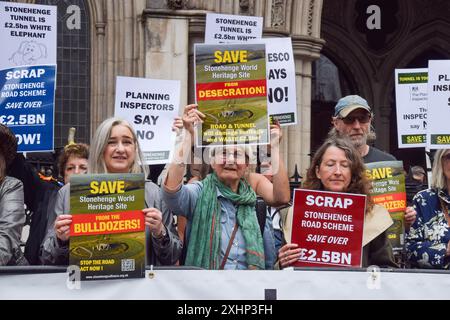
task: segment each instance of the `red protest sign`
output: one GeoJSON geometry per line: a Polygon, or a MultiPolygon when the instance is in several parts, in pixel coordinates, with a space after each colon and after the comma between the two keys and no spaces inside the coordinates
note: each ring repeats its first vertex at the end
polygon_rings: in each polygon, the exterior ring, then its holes
{"type": "Polygon", "coordinates": [[[365,195],[296,189],[294,195],[292,230],[291,243],[297,243],[301,249],[301,256],[294,266],[310,266],[323,267],[350,266],[361,267],[362,247],[363,229],[366,199],[365,195]]]}

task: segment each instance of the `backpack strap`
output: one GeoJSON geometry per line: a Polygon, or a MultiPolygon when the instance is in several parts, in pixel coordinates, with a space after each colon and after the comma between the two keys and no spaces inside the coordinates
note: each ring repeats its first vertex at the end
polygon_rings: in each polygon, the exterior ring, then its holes
{"type": "Polygon", "coordinates": [[[235,225],[230,238],[226,251],[219,269],[222,270],[223,270],[228,258],[231,247],[238,229],[238,222],[236,221],[235,225]]]}
{"type": "Polygon", "coordinates": [[[261,234],[263,237],[265,225],[267,213],[267,206],[263,199],[261,197],[257,197],[256,203],[255,206],[258,223],[260,227],[261,234]]]}
{"type": "Polygon", "coordinates": [[[283,216],[282,211],[283,210],[292,206],[292,202],[290,202],[287,204],[276,208],[276,209],[272,214],[272,219],[274,218],[276,214],[280,214],[280,226],[282,230],[285,223],[285,216],[283,216]]]}

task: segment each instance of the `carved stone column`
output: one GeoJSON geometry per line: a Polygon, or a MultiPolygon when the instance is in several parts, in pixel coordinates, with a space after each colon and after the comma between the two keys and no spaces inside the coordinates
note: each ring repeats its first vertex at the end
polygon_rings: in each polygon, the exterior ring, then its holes
{"type": "Polygon", "coordinates": [[[396,121],[396,119],[391,119],[391,105],[384,105],[378,104],[378,110],[379,114],[375,116],[375,131],[377,136],[376,141],[377,147],[383,150],[389,150],[390,134],[390,121],[396,121]]]}
{"type": "Polygon", "coordinates": [[[92,68],[91,77],[92,88],[91,93],[91,136],[100,122],[114,114],[116,76],[143,76],[143,28],[140,17],[145,7],[145,0],[120,1],[104,0],[88,0],[89,10],[91,17],[92,68]]]}
{"type": "Polygon", "coordinates": [[[145,40],[146,76],[170,79],[180,79],[182,83],[182,104],[193,101],[193,78],[192,49],[194,43],[203,41],[205,16],[208,11],[213,11],[219,13],[264,16],[263,37],[292,37],[296,73],[298,125],[283,129],[284,134],[282,150],[289,174],[293,175],[296,163],[302,176],[309,166],[310,160],[311,76],[312,61],[318,58],[324,41],[320,39],[320,24],[322,5],[322,0],[217,0],[213,1],[197,0],[164,1],[147,0],[147,8],[144,12],[145,26],[145,40]]]}
{"type": "Polygon", "coordinates": [[[266,22],[271,30],[286,31],[292,38],[296,72],[297,115],[299,120],[296,126],[290,126],[284,130],[284,136],[288,138],[284,146],[284,156],[287,161],[288,174],[292,176],[297,165],[300,175],[305,176],[305,172],[309,167],[310,163],[311,115],[311,98],[312,62],[319,58],[324,42],[320,37],[320,23],[322,4],[322,0],[300,0],[296,1],[284,0],[271,0],[271,23],[266,22]]]}
{"type": "Polygon", "coordinates": [[[88,2],[91,25],[91,84],[90,99],[91,103],[90,114],[91,120],[90,127],[91,137],[92,139],[92,134],[95,130],[99,121],[104,118],[103,109],[98,107],[103,101],[105,93],[103,84],[104,84],[103,78],[105,62],[105,33],[106,23],[104,17],[105,10],[104,1],[97,1],[89,0],[88,2]]]}
{"type": "Polygon", "coordinates": [[[180,107],[184,106],[187,102],[188,66],[189,19],[182,16],[170,15],[166,15],[156,12],[145,11],[144,15],[145,19],[145,77],[149,78],[158,79],[180,80],[181,84],[181,96],[180,107]]]}

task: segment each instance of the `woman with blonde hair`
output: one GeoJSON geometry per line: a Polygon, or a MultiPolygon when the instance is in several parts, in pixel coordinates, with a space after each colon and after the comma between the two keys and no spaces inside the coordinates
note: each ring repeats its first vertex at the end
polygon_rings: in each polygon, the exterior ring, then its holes
{"type": "Polygon", "coordinates": [[[417,193],[413,200],[414,207],[417,212],[417,218],[407,234],[406,239],[407,256],[412,265],[421,268],[429,268],[448,269],[450,265],[450,221],[449,217],[450,199],[450,149],[440,149],[435,153],[432,173],[431,188],[417,193]]]}
{"type": "MultiPolygon", "coordinates": [[[[143,173],[147,176],[142,154],[134,129],[127,121],[117,118],[108,118],[100,124],[92,140],[88,164],[88,173],[96,174],[107,173],[143,173]]],[[[150,181],[145,181],[145,201],[146,207],[142,210],[145,217],[145,223],[147,227],[147,264],[164,265],[173,265],[178,259],[181,252],[182,246],[172,221],[172,214],[165,206],[161,200],[158,186],[150,181]]],[[[70,184],[68,184],[60,189],[55,209],[57,216],[54,227],[44,244],[42,249],[42,259],[44,263],[49,264],[68,265],[68,242],[70,235],[70,225],[72,221],[69,205],[69,198],[70,184]]]]}
{"type": "MultiPolygon", "coordinates": [[[[303,186],[306,189],[367,195],[365,217],[363,233],[363,242],[362,267],[367,267],[371,265],[376,265],[382,267],[398,267],[395,263],[393,258],[392,247],[387,237],[387,229],[391,226],[393,222],[388,211],[382,206],[374,204],[369,194],[371,186],[365,172],[365,166],[359,153],[347,138],[331,137],[325,141],[315,154],[308,170],[306,179],[303,186]]],[[[298,244],[288,243],[281,248],[279,252],[279,258],[280,266],[284,268],[289,266],[299,259],[302,250],[298,248],[303,244],[298,244]]],[[[287,217],[286,221],[292,220],[287,217]]]]}

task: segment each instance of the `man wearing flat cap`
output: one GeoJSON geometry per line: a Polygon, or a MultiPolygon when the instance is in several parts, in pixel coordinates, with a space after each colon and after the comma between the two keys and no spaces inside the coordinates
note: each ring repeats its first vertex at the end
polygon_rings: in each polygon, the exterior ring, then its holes
{"type": "Polygon", "coordinates": [[[351,140],[353,144],[360,153],[365,163],[384,161],[396,161],[395,157],[374,147],[367,144],[368,136],[374,134],[371,130],[371,122],[373,115],[372,110],[365,99],[357,95],[349,95],[340,99],[336,105],[334,114],[332,121],[337,134],[341,136],[348,136],[351,140]]]}

